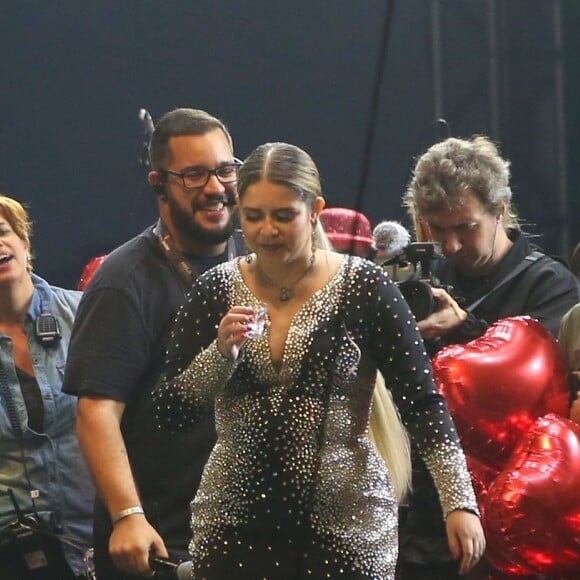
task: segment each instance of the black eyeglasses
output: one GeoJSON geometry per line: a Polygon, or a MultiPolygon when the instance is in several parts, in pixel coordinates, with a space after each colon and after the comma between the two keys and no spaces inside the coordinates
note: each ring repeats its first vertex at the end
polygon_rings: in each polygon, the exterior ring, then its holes
{"type": "Polygon", "coordinates": [[[161,174],[169,174],[181,178],[185,190],[196,190],[205,187],[209,180],[212,174],[223,184],[229,184],[237,181],[238,177],[239,169],[242,163],[239,159],[234,159],[233,163],[224,164],[214,169],[210,169],[203,167],[198,167],[185,171],[179,172],[166,169],[161,169],[157,171],[161,174]]]}

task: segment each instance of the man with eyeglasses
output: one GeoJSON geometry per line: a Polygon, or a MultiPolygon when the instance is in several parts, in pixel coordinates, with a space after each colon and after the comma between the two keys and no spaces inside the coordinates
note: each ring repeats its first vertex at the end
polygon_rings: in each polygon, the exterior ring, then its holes
{"type": "Polygon", "coordinates": [[[164,349],[176,311],[198,274],[243,252],[243,244],[234,230],[234,210],[239,162],[233,155],[232,138],[223,123],[202,110],[176,109],[164,115],[155,127],[150,144],[151,171],[148,178],[158,198],[159,222],[111,253],[93,276],[81,302],[70,343],[64,390],[79,397],[77,427],[80,443],[100,494],[95,511],[95,563],[97,578],[123,580],[140,575],[151,575],[150,556],[188,559],[187,546],[190,539],[189,502],[194,495],[205,463],[216,437],[211,410],[205,410],[192,430],[174,435],[157,430],[150,392],[157,379],[163,361],[164,349]]]}

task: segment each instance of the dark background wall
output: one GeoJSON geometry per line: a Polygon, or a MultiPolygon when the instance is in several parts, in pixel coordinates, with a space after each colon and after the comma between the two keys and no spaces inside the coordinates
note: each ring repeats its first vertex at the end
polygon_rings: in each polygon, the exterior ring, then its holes
{"type": "Polygon", "coordinates": [[[567,253],[580,236],[577,153],[579,146],[577,36],[580,8],[575,0],[399,0],[395,5],[370,159],[363,159],[387,4],[384,0],[296,0],[291,3],[263,0],[125,0],[121,2],[89,0],[22,1],[3,4],[0,20],[0,191],[28,204],[35,223],[36,270],[55,284],[73,286],[90,256],[106,252],[144,228],[155,216],[155,205],[139,161],[142,139],[138,111],[146,107],[155,119],[176,105],[203,108],[225,120],[234,135],[237,155],[242,158],[264,141],[285,140],[306,148],[317,161],[323,177],[328,204],[354,206],[363,167],[369,170],[361,207],[374,224],[383,219],[406,219],[399,203],[415,157],[441,135],[433,121],[443,115],[455,136],[486,133],[501,141],[504,155],[512,160],[515,200],[531,232],[542,235],[537,241],[552,253],[567,253]]]}

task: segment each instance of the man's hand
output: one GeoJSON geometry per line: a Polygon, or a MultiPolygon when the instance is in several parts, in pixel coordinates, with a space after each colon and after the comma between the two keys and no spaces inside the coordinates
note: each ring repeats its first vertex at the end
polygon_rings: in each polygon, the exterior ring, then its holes
{"type": "Polygon", "coordinates": [[[432,293],[438,303],[438,310],[417,324],[423,338],[428,339],[444,336],[459,326],[466,320],[468,315],[466,311],[462,310],[456,301],[442,288],[431,288],[432,293]]]}
{"type": "Polygon", "coordinates": [[[150,567],[149,562],[150,554],[167,559],[168,553],[162,539],[146,519],[144,515],[136,514],[124,518],[115,524],[109,543],[109,548],[112,559],[116,567],[127,573],[153,577],[153,571],[150,567]]]}
{"type": "MultiPolygon", "coordinates": [[[[131,506],[140,506],[141,502],[131,470],[120,426],[125,407],[124,403],[104,398],[83,396],[79,399],[77,417],[77,432],[83,453],[96,483],[100,496],[104,498],[110,513],[115,514],[131,506]]],[[[115,565],[127,573],[153,575],[149,565],[149,553],[167,558],[167,551],[161,538],[142,514],[132,514],[121,519],[115,524],[109,543],[109,547],[112,559],[115,565]]]]}
{"type": "Polygon", "coordinates": [[[451,553],[456,560],[460,559],[459,574],[465,574],[474,567],[483,555],[485,550],[486,544],[483,529],[479,517],[469,512],[462,510],[456,510],[447,515],[446,525],[448,542],[451,553]]]}

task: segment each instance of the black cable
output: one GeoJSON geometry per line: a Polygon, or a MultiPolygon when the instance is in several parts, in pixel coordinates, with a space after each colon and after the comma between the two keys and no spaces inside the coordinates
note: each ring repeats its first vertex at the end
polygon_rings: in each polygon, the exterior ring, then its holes
{"type": "Polygon", "coordinates": [[[17,436],[22,436],[23,430],[19,420],[17,408],[8,384],[8,378],[3,364],[0,363],[0,391],[4,396],[7,412],[12,429],[17,436]]]}
{"type": "MultiPolygon", "coordinates": [[[[362,168],[354,206],[355,211],[360,212],[367,185],[376,125],[385,68],[388,56],[388,50],[395,5],[395,0],[388,0],[385,15],[384,25],[382,30],[375,82],[371,100],[369,120],[363,152],[362,161],[362,168]]],[[[336,372],[337,368],[335,359],[331,380],[324,402],[325,413],[321,423],[319,435],[319,447],[317,461],[318,466],[314,473],[320,474],[322,463],[322,458],[327,432],[330,408],[331,392],[338,379],[336,372]]],[[[342,295],[339,303],[344,303],[347,288],[350,278],[351,261],[354,254],[354,239],[358,225],[358,220],[354,220],[352,224],[351,241],[343,280],[342,295]]],[[[343,310],[339,318],[339,334],[343,332],[348,340],[357,345],[350,337],[343,310]]],[[[314,482],[310,502],[314,501],[317,486],[314,482]]],[[[305,552],[304,540],[301,538],[303,557],[305,552]]],[[[337,350],[340,351],[340,344],[337,350]]]]}
{"type": "MultiPolygon", "coordinates": [[[[362,168],[354,206],[355,211],[360,211],[366,190],[372,156],[372,151],[374,143],[383,80],[387,63],[392,24],[395,6],[395,0],[388,0],[380,42],[379,54],[377,65],[375,81],[371,98],[369,119],[364,146],[362,160],[362,168]]],[[[356,222],[352,225],[356,228],[356,222]]],[[[357,231],[353,231],[353,236],[357,231]]]]}

